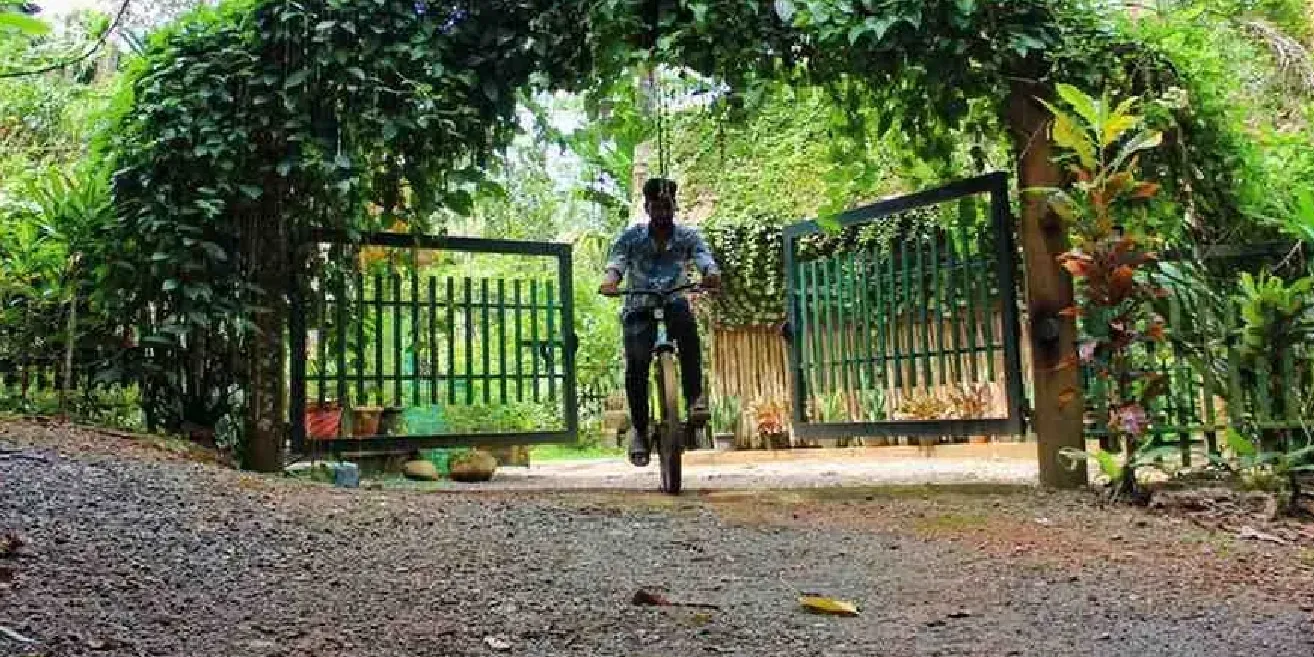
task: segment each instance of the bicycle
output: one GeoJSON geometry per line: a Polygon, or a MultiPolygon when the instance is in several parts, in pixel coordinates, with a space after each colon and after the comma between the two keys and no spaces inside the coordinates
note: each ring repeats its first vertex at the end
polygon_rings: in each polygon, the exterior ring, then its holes
{"type": "Polygon", "coordinates": [[[680,382],[678,376],[677,346],[668,336],[664,309],[676,293],[699,288],[699,284],[686,284],[666,290],[642,289],[619,290],[615,296],[656,296],[658,302],[653,309],[653,318],[656,322],[657,335],[652,352],[656,364],[654,377],[657,385],[660,421],[650,424],[650,429],[646,437],[650,453],[655,437],[661,474],[661,490],[667,494],[678,495],[682,486],[682,456],[696,429],[694,420],[681,421],[679,413],[680,382]]]}

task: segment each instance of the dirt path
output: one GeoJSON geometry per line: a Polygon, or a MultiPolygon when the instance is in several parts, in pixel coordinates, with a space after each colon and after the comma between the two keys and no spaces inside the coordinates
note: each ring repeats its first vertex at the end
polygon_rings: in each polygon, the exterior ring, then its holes
{"type": "Polygon", "coordinates": [[[0,425],[0,443],[45,457],[0,459],[0,530],[18,530],[28,546],[0,563],[0,655],[352,656],[555,655],[933,656],[1252,655],[1308,657],[1314,650],[1311,563],[1300,549],[1214,536],[1173,518],[1093,509],[1084,496],[1048,494],[1025,487],[985,487],[948,493],[909,488],[704,492],[677,499],[627,492],[534,492],[428,493],[334,489],[246,475],[74,431],[0,425]],[[864,610],[858,618],[820,617],[799,610],[798,592],[815,591],[854,601],[864,610]],[[665,590],[671,599],[715,604],[718,610],[633,606],[639,588],[665,590]]]}
{"type": "MultiPolygon", "coordinates": [[[[991,483],[1027,485],[1036,481],[1036,464],[1014,459],[983,460],[929,458],[889,458],[885,459],[847,459],[828,462],[815,460],[783,460],[778,462],[686,464],[683,479],[686,490],[767,489],[885,485],[991,483]]],[[[491,490],[559,490],[564,488],[609,489],[651,491],[658,485],[659,477],[656,464],[637,470],[622,458],[549,462],[528,468],[502,468],[495,479],[479,488],[491,490]]]]}

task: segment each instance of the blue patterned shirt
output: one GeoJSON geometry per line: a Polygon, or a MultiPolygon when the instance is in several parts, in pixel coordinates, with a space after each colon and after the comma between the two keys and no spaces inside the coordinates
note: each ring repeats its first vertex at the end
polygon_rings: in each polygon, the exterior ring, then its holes
{"type": "MultiPolygon", "coordinates": [[[[719,272],[716,262],[704,239],[695,228],[677,224],[660,253],[646,223],[628,227],[618,238],[611,248],[606,269],[618,271],[631,289],[670,289],[687,283],[688,265],[692,262],[703,276],[719,272]]],[[[656,303],[656,297],[649,295],[625,296],[625,310],[650,307],[656,303]]]]}

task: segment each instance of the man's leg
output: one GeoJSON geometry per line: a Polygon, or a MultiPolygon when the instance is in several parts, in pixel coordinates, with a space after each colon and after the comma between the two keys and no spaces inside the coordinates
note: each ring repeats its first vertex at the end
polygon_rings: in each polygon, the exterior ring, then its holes
{"type": "Polygon", "coordinates": [[[701,348],[696,320],[687,302],[682,300],[671,304],[666,314],[669,319],[668,330],[678,348],[683,390],[691,422],[701,425],[709,419],[706,401],[703,395],[701,348]]]}
{"type": "Polygon", "coordinates": [[[626,391],[632,425],[629,451],[631,463],[638,467],[646,467],[649,459],[647,437],[650,416],[649,401],[651,355],[656,339],[656,326],[649,312],[626,313],[622,321],[624,337],[626,391]]]}

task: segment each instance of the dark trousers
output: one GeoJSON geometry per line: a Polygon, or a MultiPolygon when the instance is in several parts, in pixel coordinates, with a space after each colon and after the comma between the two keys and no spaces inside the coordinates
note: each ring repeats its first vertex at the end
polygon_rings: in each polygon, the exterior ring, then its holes
{"type": "MultiPolygon", "coordinates": [[[[623,318],[626,391],[633,426],[641,435],[647,430],[650,418],[649,397],[653,351],[657,336],[657,324],[650,309],[628,311],[623,318]]],[[[680,365],[682,385],[686,403],[691,405],[702,393],[701,351],[696,321],[686,299],[673,301],[665,309],[667,336],[676,343],[680,365]]]]}

